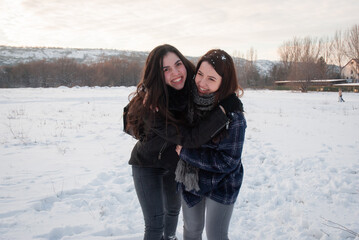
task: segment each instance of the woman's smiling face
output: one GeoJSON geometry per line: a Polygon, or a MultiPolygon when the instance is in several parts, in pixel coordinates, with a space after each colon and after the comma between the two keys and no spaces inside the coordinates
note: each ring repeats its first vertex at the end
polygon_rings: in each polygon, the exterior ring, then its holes
{"type": "Polygon", "coordinates": [[[205,61],[203,61],[200,66],[198,70],[196,75],[195,80],[199,95],[205,95],[216,92],[219,88],[221,84],[222,80],[222,78],[215,70],[211,64],[205,61]]]}
{"type": "Polygon", "coordinates": [[[187,76],[187,71],[183,63],[179,57],[174,53],[172,52],[168,52],[163,58],[163,68],[165,80],[166,84],[177,90],[181,90],[184,87],[187,76]]]}

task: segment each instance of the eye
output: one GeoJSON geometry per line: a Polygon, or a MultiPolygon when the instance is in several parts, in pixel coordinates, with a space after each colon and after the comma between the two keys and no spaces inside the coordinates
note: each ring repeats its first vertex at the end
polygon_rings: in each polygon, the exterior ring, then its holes
{"type": "Polygon", "coordinates": [[[176,63],[176,66],[180,66],[184,64],[180,61],[176,63]]]}
{"type": "Polygon", "coordinates": [[[167,72],[168,70],[168,68],[163,68],[163,72],[167,72]]]}
{"type": "Polygon", "coordinates": [[[211,78],[210,76],[209,80],[212,81],[216,81],[216,79],[215,78],[211,78]]]}
{"type": "Polygon", "coordinates": [[[198,70],[197,75],[202,76],[203,76],[203,73],[199,71],[198,70]]]}

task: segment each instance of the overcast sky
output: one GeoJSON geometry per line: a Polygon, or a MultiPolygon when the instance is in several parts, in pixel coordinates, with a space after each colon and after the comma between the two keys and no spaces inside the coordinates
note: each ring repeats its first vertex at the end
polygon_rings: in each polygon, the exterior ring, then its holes
{"type": "Polygon", "coordinates": [[[233,55],[236,50],[244,54],[252,47],[257,51],[258,59],[278,60],[277,49],[284,41],[291,40],[294,36],[301,37],[309,36],[314,37],[333,36],[336,30],[346,30],[355,24],[359,24],[359,0],[198,0],[179,0],[175,1],[165,0],[0,0],[0,45],[17,46],[96,48],[127,50],[149,51],[158,45],[165,43],[171,44],[178,48],[185,56],[199,56],[212,48],[220,48],[233,55]]]}

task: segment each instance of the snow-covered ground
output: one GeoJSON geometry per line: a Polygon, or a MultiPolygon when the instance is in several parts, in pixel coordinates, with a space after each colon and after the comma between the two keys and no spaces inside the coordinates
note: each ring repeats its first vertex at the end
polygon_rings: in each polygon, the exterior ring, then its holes
{"type": "MultiPolygon", "coordinates": [[[[122,132],[122,109],[128,101],[128,95],[134,88],[84,88],[30,89],[0,89],[0,239],[109,239],[138,240],[142,238],[143,226],[142,215],[132,182],[131,169],[127,162],[135,140],[122,132]]],[[[278,239],[355,239],[354,235],[338,228],[338,224],[359,233],[359,94],[344,93],[345,104],[337,102],[337,93],[304,93],[284,91],[260,91],[246,90],[243,99],[248,125],[243,155],[245,171],[244,183],[236,203],[230,227],[231,240],[278,239]]],[[[182,239],[182,220],[180,216],[177,236],[182,239]]]]}

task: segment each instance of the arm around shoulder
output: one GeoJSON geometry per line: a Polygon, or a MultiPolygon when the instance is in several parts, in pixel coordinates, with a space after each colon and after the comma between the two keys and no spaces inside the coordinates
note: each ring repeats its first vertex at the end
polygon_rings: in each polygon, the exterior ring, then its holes
{"type": "Polygon", "coordinates": [[[223,112],[220,107],[216,107],[203,119],[195,126],[192,127],[180,126],[179,125],[177,129],[173,124],[168,124],[166,125],[164,121],[158,121],[153,125],[152,129],[156,134],[170,142],[188,148],[197,148],[211,140],[213,137],[229,123],[229,118],[223,112]]]}

